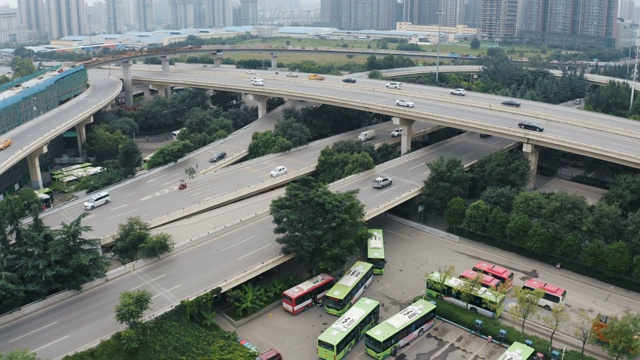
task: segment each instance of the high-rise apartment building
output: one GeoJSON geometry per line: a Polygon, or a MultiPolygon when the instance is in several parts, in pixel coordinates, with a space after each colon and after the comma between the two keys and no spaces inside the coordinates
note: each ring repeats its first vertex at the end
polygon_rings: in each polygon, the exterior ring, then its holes
{"type": "Polygon", "coordinates": [[[66,36],[81,35],[88,34],[86,10],[84,0],[47,0],[45,7],[45,20],[47,32],[51,39],[58,39],[66,36]]]}
{"type": "Polygon", "coordinates": [[[38,37],[46,36],[45,13],[44,0],[18,0],[18,15],[20,24],[27,30],[35,30],[38,37]]]}
{"type": "Polygon", "coordinates": [[[133,11],[133,16],[134,20],[132,25],[134,25],[138,31],[153,31],[155,27],[154,24],[154,9],[152,0],[131,0],[134,6],[133,11]]]}
{"type": "Polygon", "coordinates": [[[258,25],[258,15],[257,4],[258,0],[240,0],[240,21],[243,26],[247,25],[251,25],[253,26],[258,25]]]}
{"type": "Polygon", "coordinates": [[[230,0],[205,0],[205,25],[208,27],[221,27],[233,25],[233,9],[230,0]]]}
{"type": "Polygon", "coordinates": [[[340,15],[339,28],[347,30],[362,30],[366,29],[383,30],[395,29],[395,11],[397,2],[394,0],[342,0],[340,3],[340,15]]]}
{"type": "Polygon", "coordinates": [[[321,0],[320,15],[320,23],[324,26],[338,27],[340,15],[340,0],[321,0]]]}
{"type": "Polygon", "coordinates": [[[459,25],[463,25],[465,17],[465,0],[441,0],[441,9],[442,13],[440,16],[440,25],[448,27],[455,27],[459,25]]]}
{"type": "Polygon", "coordinates": [[[482,7],[482,0],[467,0],[465,4],[465,17],[464,24],[471,28],[477,28],[480,26],[482,13],[481,11],[482,7]]]}
{"type": "Polygon", "coordinates": [[[518,8],[518,0],[482,0],[482,13],[480,29],[481,38],[488,41],[503,42],[515,41],[517,32],[516,28],[518,8]]]}
{"type": "Polygon", "coordinates": [[[634,0],[620,0],[620,6],[618,16],[626,20],[631,20],[636,18],[634,14],[634,10],[635,6],[634,0]]]}
{"type": "Polygon", "coordinates": [[[170,26],[174,28],[199,28],[204,27],[203,23],[204,17],[202,2],[202,0],[169,0],[170,16],[170,26]]]}
{"type": "Polygon", "coordinates": [[[127,31],[126,25],[126,19],[125,14],[127,9],[125,7],[125,0],[105,0],[105,16],[106,28],[107,32],[115,34],[123,33],[127,31]]]}
{"type": "Polygon", "coordinates": [[[90,34],[102,33],[106,33],[106,24],[107,22],[104,15],[105,8],[105,4],[102,2],[94,2],[93,5],[87,5],[87,24],[88,30],[90,34]]]}

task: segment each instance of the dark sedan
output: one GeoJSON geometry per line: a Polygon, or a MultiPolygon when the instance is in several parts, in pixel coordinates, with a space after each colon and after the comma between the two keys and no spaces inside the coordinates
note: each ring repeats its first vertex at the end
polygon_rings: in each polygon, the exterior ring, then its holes
{"type": "Polygon", "coordinates": [[[217,153],[216,153],[208,160],[213,163],[223,159],[227,156],[226,152],[222,151],[217,153]]]}
{"type": "Polygon", "coordinates": [[[347,78],[342,79],[342,82],[349,83],[356,83],[356,79],[354,78],[349,77],[347,78]]]}
{"type": "Polygon", "coordinates": [[[518,125],[518,127],[523,129],[532,130],[539,132],[545,131],[544,130],[544,128],[540,125],[534,122],[520,122],[518,125]]]}
{"type": "Polygon", "coordinates": [[[509,100],[501,103],[501,105],[506,106],[516,107],[520,107],[521,104],[518,102],[513,100],[509,100]]]}

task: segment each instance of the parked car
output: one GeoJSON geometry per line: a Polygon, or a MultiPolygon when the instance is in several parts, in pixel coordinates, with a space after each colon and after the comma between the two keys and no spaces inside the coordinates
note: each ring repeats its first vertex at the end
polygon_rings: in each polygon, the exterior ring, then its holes
{"type": "Polygon", "coordinates": [[[347,78],[342,79],[342,82],[349,83],[356,83],[356,79],[351,77],[347,77],[347,78]]]}
{"type": "Polygon", "coordinates": [[[544,127],[534,122],[524,121],[526,122],[520,122],[518,125],[518,127],[523,129],[532,130],[540,132],[544,131],[544,127]]]}
{"type": "Polygon", "coordinates": [[[216,153],[208,160],[213,163],[214,163],[225,158],[227,154],[223,151],[216,153]]]}
{"type": "Polygon", "coordinates": [[[273,177],[277,177],[281,175],[287,174],[288,172],[287,168],[284,166],[277,166],[277,167],[273,169],[270,173],[270,176],[273,177]]]}
{"type": "Polygon", "coordinates": [[[516,107],[520,107],[521,104],[518,102],[514,100],[507,100],[509,101],[504,101],[500,104],[504,106],[516,107]]]}
{"type": "Polygon", "coordinates": [[[402,130],[404,129],[400,128],[398,128],[394,129],[391,133],[391,137],[398,137],[402,135],[402,130]]]}
{"type": "Polygon", "coordinates": [[[581,99],[576,99],[572,101],[574,102],[573,103],[576,105],[580,105],[582,103],[581,99]]]}
{"type": "Polygon", "coordinates": [[[11,139],[7,139],[9,138],[0,141],[0,150],[3,150],[10,146],[11,146],[12,142],[11,139]]]}
{"type": "Polygon", "coordinates": [[[308,79],[313,80],[317,80],[321,81],[325,79],[325,77],[317,74],[312,74],[308,76],[308,79]]]}
{"type": "Polygon", "coordinates": [[[281,353],[277,350],[273,348],[272,348],[263,353],[262,353],[255,359],[258,360],[283,360],[281,353]]]}
{"type": "Polygon", "coordinates": [[[252,79],[251,82],[252,85],[255,86],[264,86],[264,81],[261,79],[252,79]]]}
{"type": "Polygon", "coordinates": [[[395,103],[396,103],[397,106],[400,106],[412,108],[415,106],[413,102],[409,100],[401,99],[397,99],[395,103]]]}
{"type": "Polygon", "coordinates": [[[455,88],[457,89],[452,89],[450,92],[451,95],[455,95],[464,96],[466,95],[466,90],[461,88],[455,88]]]}
{"type": "Polygon", "coordinates": [[[297,78],[298,76],[298,74],[293,72],[289,72],[285,75],[288,77],[292,77],[297,78]]]}
{"type": "Polygon", "coordinates": [[[401,89],[402,84],[398,82],[390,82],[385,85],[386,88],[395,89],[401,89]]]}
{"type": "Polygon", "coordinates": [[[392,184],[392,180],[391,178],[383,177],[378,177],[373,180],[373,188],[384,188],[391,185],[392,184]]]}

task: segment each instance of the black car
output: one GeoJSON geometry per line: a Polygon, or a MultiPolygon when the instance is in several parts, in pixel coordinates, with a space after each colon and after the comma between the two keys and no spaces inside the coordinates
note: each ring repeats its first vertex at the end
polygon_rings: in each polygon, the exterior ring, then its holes
{"type": "Polygon", "coordinates": [[[349,78],[345,78],[341,81],[343,82],[348,83],[356,83],[356,79],[355,78],[347,77],[349,78]]]}
{"type": "Polygon", "coordinates": [[[225,158],[227,154],[223,151],[220,152],[215,154],[208,160],[213,163],[223,159],[225,158]]]}
{"type": "Polygon", "coordinates": [[[540,125],[536,123],[532,122],[520,122],[518,125],[518,127],[523,129],[532,130],[539,132],[545,131],[544,130],[544,128],[540,125]]]}
{"type": "Polygon", "coordinates": [[[503,106],[520,107],[521,104],[518,102],[513,100],[509,100],[501,103],[503,106]]]}

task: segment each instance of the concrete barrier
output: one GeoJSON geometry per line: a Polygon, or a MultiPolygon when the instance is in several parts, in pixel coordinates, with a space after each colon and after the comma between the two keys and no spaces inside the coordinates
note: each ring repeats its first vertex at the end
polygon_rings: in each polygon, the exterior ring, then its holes
{"type": "Polygon", "coordinates": [[[385,217],[388,219],[396,222],[416,229],[422,231],[426,232],[444,239],[453,241],[459,243],[460,241],[458,236],[433,228],[417,223],[389,214],[385,214],[385,217]]]}

